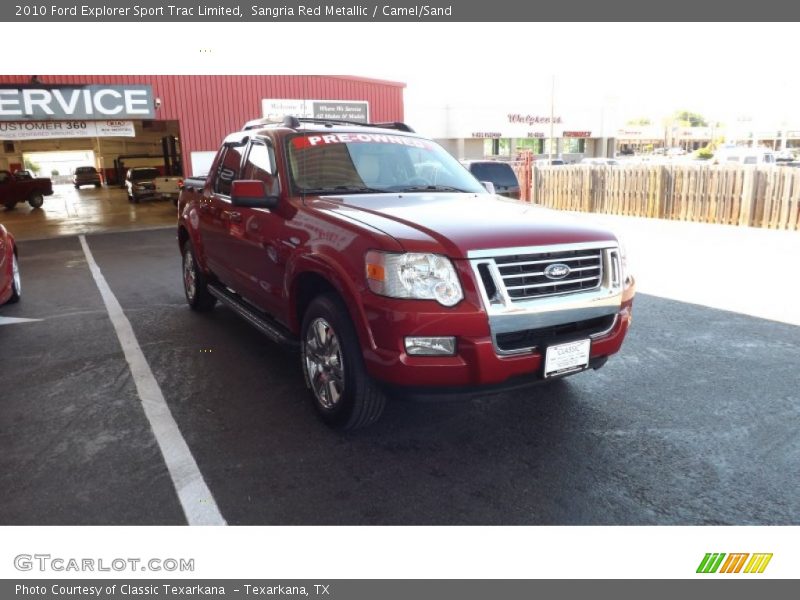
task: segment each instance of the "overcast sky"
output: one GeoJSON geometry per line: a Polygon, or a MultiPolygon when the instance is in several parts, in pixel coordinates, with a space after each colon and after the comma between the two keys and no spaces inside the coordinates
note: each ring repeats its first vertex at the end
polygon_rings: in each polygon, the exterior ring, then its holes
{"type": "Polygon", "coordinates": [[[407,82],[406,102],[409,107],[448,104],[540,109],[549,105],[552,76],[556,76],[556,103],[559,107],[616,104],[620,118],[647,116],[657,118],[682,108],[699,112],[708,118],[728,122],[742,116],[800,127],[800,80],[796,66],[800,36],[799,24],[551,24],[529,23],[505,24],[319,24],[254,23],[248,24],[87,24],[70,26],[70,44],[60,44],[55,54],[47,44],[30,45],[31,39],[53,39],[64,32],[63,24],[38,23],[13,26],[3,33],[9,47],[21,48],[17,60],[5,64],[6,73],[175,73],[352,74],[407,82]],[[119,45],[119,39],[135,39],[130,32],[144,30],[154,43],[119,45]],[[212,47],[202,54],[193,44],[212,47]]]}

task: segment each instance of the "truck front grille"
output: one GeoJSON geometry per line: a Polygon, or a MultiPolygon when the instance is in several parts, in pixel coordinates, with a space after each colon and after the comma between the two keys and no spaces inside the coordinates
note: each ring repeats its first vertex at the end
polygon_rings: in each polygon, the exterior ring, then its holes
{"type": "Polygon", "coordinates": [[[507,293],[512,302],[558,294],[596,289],[602,282],[603,254],[602,249],[591,249],[504,256],[493,258],[507,293]],[[565,270],[567,274],[558,278],[553,278],[565,270]]]}
{"type": "Polygon", "coordinates": [[[546,327],[497,334],[496,339],[497,348],[504,352],[510,352],[533,348],[542,348],[548,345],[589,337],[609,330],[613,325],[616,318],[615,314],[606,316],[546,327]]]}

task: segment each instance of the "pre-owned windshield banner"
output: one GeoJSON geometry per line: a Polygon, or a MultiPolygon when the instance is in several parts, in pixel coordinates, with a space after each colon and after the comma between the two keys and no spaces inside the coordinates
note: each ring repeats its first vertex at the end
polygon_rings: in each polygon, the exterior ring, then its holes
{"type": "MultiPolygon", "coordinates": [[[[123,0],[83,0],[79,3],[62,0],[49,1],[45,3],[0,4],[0,17],[3,21],[126,22],[172,21],[177,22],[211,22],[222,21],[245,22],[294,21],[299,22],[503,22],[578,21],[606,22],[613,21],[795,21],[800,13],[800,4],[776,0],[763,0],[757,3],[736,3],[698,2],[694,0],[672,0],[668,2],[642,2],[638,0],[574,0],[570,2],[522,2],[515,0],[426,0],[424,4],[407,0],[355,2],[351,0],[270,1],[262,0],[247,1],[221,0],[205,3],[174,0],[167,2],[144,0],[134,3],[123,0]]],[[[486,28],[487,40],[503,35],[486,28]]],[[[681,43],[676,31],[676,37],[662,43],[681,43]]]]}

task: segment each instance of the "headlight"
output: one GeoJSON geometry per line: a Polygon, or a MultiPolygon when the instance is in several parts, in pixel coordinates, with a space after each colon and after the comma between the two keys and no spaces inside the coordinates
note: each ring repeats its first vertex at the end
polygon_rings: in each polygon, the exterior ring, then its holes
{"type": "Polygon", "coordinates": [[[433,299],[445,306],[453,306],[463,298],[462,290],[455,270],[450,259],[440,255],[423,253],[389,253],[372,250],[366,254],[366,275],[369,288],[375,293],[396,298],[433,299]]]}
{"type": "Polygon", "coordinates": [[[628,259],[628,254],[626,245],[622,239],[617,235],[618,244],[619,248],[619,252],[621,272],[621,278],[620,280],[624,286],[627,286],[629,282],[628,259]]]}

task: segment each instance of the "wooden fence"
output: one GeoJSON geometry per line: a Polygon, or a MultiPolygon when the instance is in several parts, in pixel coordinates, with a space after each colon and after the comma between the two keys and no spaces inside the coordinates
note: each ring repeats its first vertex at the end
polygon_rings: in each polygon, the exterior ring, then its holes
{"type": "Polygon", "coordinates": [[[528,167],[524,163],[514,166],[520,179],[523,198],[556,209],[770,228],[800,230],[800,169],[774,166],[678,165],[597,166],[591,165],[528,167]]]}

